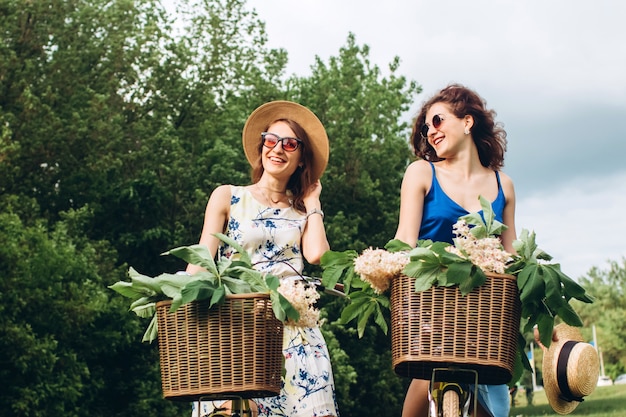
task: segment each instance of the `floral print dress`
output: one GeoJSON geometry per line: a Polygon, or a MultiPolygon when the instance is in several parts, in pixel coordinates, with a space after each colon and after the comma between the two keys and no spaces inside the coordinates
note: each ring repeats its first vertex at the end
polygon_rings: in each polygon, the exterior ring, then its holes
{"type": "MultiPolygon", "coordinates": [[[[333,377],[330,359],[326,343],[319,327],[302,327],[286,325],[284,329],[283,344],[283,352],[285,359],[285,373],[279,396],[256,399],[260,417],[309,417],[338,416],[333,377]]],[[[256,200],[246,187],[238,186],[231,186],[231,197],[230,216],[225,234],[232,238],[248,252],[256,269],[269,272],[283,279],[297,279],[303,271],[304,264],[301,248],[301,238],[306,222],[305,215],[292,208],[273,208],[265,206],[256,200]]],[[[219,256],[235,259],[240,255],[229,246],[223,243],[219,250],[219,256]]],[[[201,416],[209,415],[213,408],[213,402],[201,402],[201,416]]],[[[195,403],[192,417],[198,415],[195,403]]]]}

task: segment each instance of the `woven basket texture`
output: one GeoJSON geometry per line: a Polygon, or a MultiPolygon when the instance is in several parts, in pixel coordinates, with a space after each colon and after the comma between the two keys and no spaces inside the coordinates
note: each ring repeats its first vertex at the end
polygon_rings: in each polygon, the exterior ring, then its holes
{"type": "Polygon", "coordinates": [[[279,395],[283,365],[282,345],[283,325],[274,315],[268,295],[263,294],[228,295],[224,304],[209,308],[209,301],[196,301],[182,305],[175,313],[170,313],[171,301],[157,302],[158,337],[162,386],[164,398],[172,400],[191,401],[204,397],[217,399],[237,395],[243,398],[257,398],[279,395]]]}
{"type": "Polygon", "coordinates": [[[417,294],[414,289],[415,279],[403,275],[393,280],[391,286],[391,312],[392,366],[397,375],[430,380],[434,368],[453,367],[477,370],[480,384],[502,384],[510,382],[515,362],[520,322],[521,307],[515,277],[511,275],[487,274],[486,282],[464,297],[456,287],[433,287],[417,294]]]}

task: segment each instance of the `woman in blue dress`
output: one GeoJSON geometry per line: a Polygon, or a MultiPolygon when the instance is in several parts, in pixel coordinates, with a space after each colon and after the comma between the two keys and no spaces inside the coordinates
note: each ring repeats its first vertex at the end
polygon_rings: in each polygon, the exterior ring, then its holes
{"type": "MultiPolygon", "coordinates": [[[[407,167],[402,184],[399,223],[395,238],[414,246],[420,238],[453,243],[453,226],[460,216],[481,210],[479,195],[491,201],[497,219],[508,227],[500,237],[504,247],[509,253],[515,253],[511,243],[516,239],[514,218],[515,214],[515,194],[512,180],[501,171],[506,149],[506,132],[495,120],[495,112],[486,108],[486,101],[473,91],[459,84],[451,84],[437,93],[423,105],[414,122],[412,137],[414,152],[418,159],[407,167]]],[[[474,410],[474,416],[509,417],[509,392],[506,385],[478,385],[478,410],[474,410]]],[[[429,381],[414,379],[410,385],[405,398],[402,417],[428,416],[429,404],[429,381]]]]}
{"type": "MultiPolygon", "coordinates": [[[[282,282],[301,279],[305,260],[313,264],[319,263],[321,257],[329,248],[324,226],[320,200],[321,185],[319,180],[327,165],[329,154],[328,138],[322,123],[309,109],[296,103],[285,101],[274,101],[260,106],[249,117],[243,129],[243,145],[245,154],[252,167],[252,184],[244,186],[224,185],[217,187],[212,193],[207,204],[200,243],[206,245],[215,256],[236,259],[240,254],[214,237],[214,233],[224,233],[233,239],[247,251],[256,269],[270,273],[280,278],[282,282]]],[[[286,323],[284,330],[283,351],[285,359],[285,371],[281,392],[275,397],[255,399],[259,417],[338,417],[333,376],[328,349],[319,327],[315,324],[299,325],[286,323]]],[[[213,402],[195,403],[192,416],[207,416],[213,411],[213,402]]],[[[193,274],[200,269],[194,265],[189,265],[186,272],[193,274]]]]}

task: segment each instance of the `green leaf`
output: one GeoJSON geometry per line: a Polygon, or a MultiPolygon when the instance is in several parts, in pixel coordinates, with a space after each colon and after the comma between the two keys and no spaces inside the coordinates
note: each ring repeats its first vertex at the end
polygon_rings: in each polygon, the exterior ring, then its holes
{"type": "Polygon", "coordinates": [[[277,319],[283,322],[286,320],[286,313],[284,309],[281,305],[281,297],[279,293],[277,292],[271,292],[270,294],[270,298],[272,305],[273,312],[277,319]]]}
{"type": "Polygon", "coordinates": [[[299,321],[300,316],[298,312],[291,304],[283,295],[276,291],[272,291],[270,294],[270,299],[272,302],[272,308],[276,317],[283,322],[288,319],[292,320],[295,322],[299,321]]]}
{"type": "Polygon", "coordinates": [[[545,299],[551,311],[556,311],[565,301],[562,296],[561,283],[555,271],[550,268],[546,268],[540,265],[536,270],[542,275],[545,286],[545,299]]]}
{"type": "Polygon", "coordinates": [[[265,281],[268,288],[273,291],[277,291],[280,285],[280,279],[276,276],[271,274],[267,274],[265,277],[265,281]]]}
{"type": "Polygon", "coordinates": [[[262,293],[269,292],[263,281],[262,285],[256,286],[252,285],[247,282],[243,282],[239,279],[233,278],[226,276],[222,276],[222,281],[227,295],[234,294],[243,294],[245,293],[260,292],[262,293]]]}
{"type": "Polygon", "coordinates": [[[572,326],[581,327],[583,326],[583,322],[575,311],[570,304],[564,302],[556,312],[558,316],[567,324],[572,326]]]}
{"type": "Polygon", "coordinates": [[[193,301],[198,300],[210,299],[215,291],[221,287],[215,281],[205,280],[196,280],[188,283],[181,291],[182,303],[185,304],[193,301]]]}
{"type": "Polygon", "coordinates": [[[469,260],[464,262],[455,262],[449,265],[445,275],[446,275],[446,285],[456,285],[466,283],[470,279],[474,266],[469,260]]]}
{"type": "Polygon", "coordinates": [[[129,278],[130,276],[132,284],[138,289],[143,288],[148,289],[157,293],[161,292],[157,282],[155,282],[154,278],[138,273],[134,268],[130,267],[128,272],[129,278]]]}
{"type": "Polygon", "coordinates": [[[409,252],[408,256],[411,262],[424,262],[434,264],[439,264],[439,260],[437,255],[429,248],[420,247],[416,247],[409,252]]]}
{"type": "Polygon", "coordinates": [[[392,252],[410,251],[413,249],[412,246],[402,241],[397,239],[393,239],[388,242],[384,247],[387,251],[392,252]]]}
{"type": "Polygon", "coordinates": [[[388,325],[385,317],[381,308],[382,303],[381,302],[378,306],[377,304],[376,310],[374,314],[374,320],[375,322],[383,332],[385,335],[388,334],[388,325]]]}
{"type": "Polygon", "coordinates": [[[517,276],[517,285],[520,292],[527,291],[526,286],[530,282],[536,279],[535,276],[535,272],[538,264],[531,264],[522,269],[517,276]]]}
{"type": "Polygon", "coordinates": [[[154,278],[155,282],[160,288],[161,292],[165,295],[170,298],[174,298],[179,295],[183,287],[193,280],[195,278],[186,274],[169,274],[165,273],[167,274],[162,274],[154,278]]]}
{"type": "Polygon", "coordinates": [[[591,303],[595,300],[593,297],[587,294],[585,289],[565,274],[561,272],[559,263],[553,266],[554,267],[558,275],[563,286],[564,293],[566,297],[570,298],[574,298],[586,303],[591,303]]]}
{"type": "Polygon", "coordinates": [[[541,314],[537,319],[537,325],[539,333],[540,340],[543,345],[547,348],[551,345],[554,323],[554,317],[546,314],[541,314]]]}
{"type": "Polygon", "coordinates": [[[351,321],[357,318],[367,307],[372,296],[362,291],[358,291],[350,294],[350,302],[343,310],[340,317],[340,324],[347,324],[351,321]]]}
{"type": "Polygon", "coordinates": [[[199,244],[195,245],[178,247],[163,253],[163,255],[173,255],[187,262],[187,263],[199,266],[205,269],[217,277],[220,277],[214,260],[207,246],[199,244]]]}
{"type": "Polygon", "coordinates": [[[376,304],[372,302],[369,302],[365,310],[359,314],[360,318],[359,318],[357,326],[357,330],[359,338],[362,338],[369,318],[374,312],[376,308],[376,304]]]}
{"type": "Polygon", "coordinates": [[[140,287],[130,282],[119,281],[107,287],[113,290],[125,297],[135,300],[145,297],[150,297],[156,295],[156,292],[146,287],[140,287]]]}
{"type": "Polygon", "coordinates": [[[222,304],[225,300],[226,296],[226,292],[224,286],[217,286],[212,292],[210,300],[209,307],[210,308],[216,305],[222,304]]]}
{"type": "Polygon", "coordinates": [[[415,278],[414,288],[415,292],[422,292],[428,290],[434,286],[437,282],[440,275],[445,276],[445,273],[440,271],[433,272],[429,273],[426,273],[419,275],[415,278]]]}
{"type": "Polygon", "coordinates": [[[233,239],[227,236],[222,233],[217,233],[213,235],[230,246],[240,254],[240,260],[245,263],[248,267],[252,268],[252,265],[250,257],[247,251],[237,242],[233,239]]]}
{"type": "Polygon", "coordinates": [[[129,309],[133,311],[137,308],[139,308],[145,306],[149,304],[154,304],[154,297],[142,297],[132,302],[129,309]]]}
{"type": "Polygon", "coordinates": [[[133,307],[132,310],[136,315],[142,318],[149,318],[153,316],[156,312],[156,303],[153,301],[151,302],[139,305],[133,307]]]}
{"type": "Polygon", "coordinates": [[[436,276],[441,273],[445,273],[445,267],[438,262],[429,262],[418,260],[416,261],[412,261],[407,264],[403,270],[404,274],[410,277],[418,278],[422,275],[432,275],[436,276]]]}
{"type": "Polygon", "coordinates": [[[158,328],[158,324],[156,315],[153,315],[151,320],[144,335],[143,334],[142,342],[147,342],[151,343],[155,340],[157,339],[158,328]]]}
{"type": "Polygon", "coordinates": [[[466,295],[470,293],[474,289],[484,284],[486,280],[486,276],[484,272],[479,268],[473,265],[471,268],[470,276],[464,281],[459,285],[459,289],[462,295],[466,295]]]}
{"type": "Polygon", "coordinates": [[[520,301],[524,304],[530,301],[531,302],[538,299],[543,299],[545,294],[545,285],[541,268],[530,268],[526,282],[526,283],[522,289],[520,289],[520,301]]]}
{"type": "Polygon", "coordinates": [[[350,250],[344,252],[326,251],[321,258],[321,265],[323,269],[322,276],[322,284],[328,288],[334,288],[337,283],[341,282],[345,285],[344,292],[349,293],[351,288],[352,282],[356,277],[357,275],[354,271],[354,261],[358,255],[356,251],[350,250]]]}

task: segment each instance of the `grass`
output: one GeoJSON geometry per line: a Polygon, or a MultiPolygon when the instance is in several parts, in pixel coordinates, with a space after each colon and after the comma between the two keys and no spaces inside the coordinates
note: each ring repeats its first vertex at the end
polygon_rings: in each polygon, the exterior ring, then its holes
{"type": "MultiPolygon", "coordinates": [[[[612,385],[614,386],[597,387],[592,394],[587,397],[570,415],[574,417],[577,416],[600,417],[621,417],[626,415],[626,385],[612,385]]],[[[527,405],[526,398],[523,392],[519,392],[516,397],[516,406],[512,407],[510,417],[529,417],[552,416],[560,416],[549,405],[544,391],[535,391],[532,406],[527,405]]]]}

